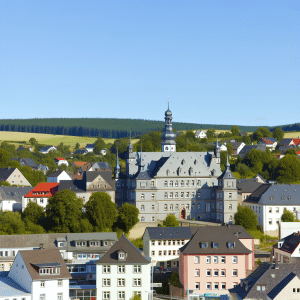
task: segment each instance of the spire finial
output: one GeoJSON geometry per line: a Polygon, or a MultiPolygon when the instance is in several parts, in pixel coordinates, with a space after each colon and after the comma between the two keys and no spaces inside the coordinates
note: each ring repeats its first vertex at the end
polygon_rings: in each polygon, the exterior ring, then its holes
{"type": "Polygon", "coordinates": [[[227,153],[227,158],[226,167],[229,168],[230,166],[228,156],[229,158],[228,151],[227,153]]]}

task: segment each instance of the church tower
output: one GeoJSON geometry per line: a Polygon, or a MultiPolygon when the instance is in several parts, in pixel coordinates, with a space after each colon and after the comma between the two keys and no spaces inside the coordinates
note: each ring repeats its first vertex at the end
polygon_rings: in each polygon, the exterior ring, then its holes
{"type": "Polygon", "coordinates": [[[119,179],[120,173],[120,168],[121,170],[119,162],[118,150],[117,149],[117,153],[116,166],[114,167],[115,175],[115,179],[119,179]]]}
{"type": "Polygon", "coordinates": [[[168,104],[168,109],[165,113],[165,128],[164,128],[161,136],[162,140],[161,144],[162,146],[162,152],[176,152],[176,145],[175,138],[176,140],[176,135],[173,130],[172,125],[172,113],[169,109],[169,102],[168,104]]]}

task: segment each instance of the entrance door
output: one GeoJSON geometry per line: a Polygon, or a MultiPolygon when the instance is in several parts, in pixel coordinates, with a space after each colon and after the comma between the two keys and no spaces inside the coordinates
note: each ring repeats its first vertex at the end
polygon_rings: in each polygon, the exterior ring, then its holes
{"type": "Polygon", "coordinates": [[[181,213],[181,219],[185,219],[186,217],[186,213],[185,208],[182,208],[181,213]]]}

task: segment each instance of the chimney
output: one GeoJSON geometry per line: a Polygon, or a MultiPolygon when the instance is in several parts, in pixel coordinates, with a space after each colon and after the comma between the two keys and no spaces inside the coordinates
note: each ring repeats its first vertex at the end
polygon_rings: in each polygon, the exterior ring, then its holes
{"type": "Polygon", "coordinates": [[[39,247],[40,250],[45,249],[44,246],[44,245],[45,244],[41,243],[40,242],[39,247]]]}
{"type": "Polygon", "coordinates": [[[279,267],[278,260],[275,260],[274,270],[275,269],[279,269],[279,267]]]}

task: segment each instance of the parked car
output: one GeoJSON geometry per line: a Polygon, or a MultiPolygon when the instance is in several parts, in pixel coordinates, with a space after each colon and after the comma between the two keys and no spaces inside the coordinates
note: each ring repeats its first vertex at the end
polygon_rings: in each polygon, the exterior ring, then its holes
{"type": "Polygon", "coordinates": [[[170,274],[173,272],[171,270],[167,269],[163,269],[162,273],[166,274],[170,274]]]}

